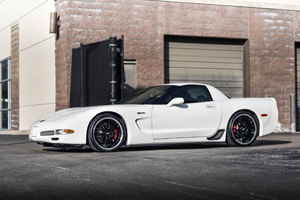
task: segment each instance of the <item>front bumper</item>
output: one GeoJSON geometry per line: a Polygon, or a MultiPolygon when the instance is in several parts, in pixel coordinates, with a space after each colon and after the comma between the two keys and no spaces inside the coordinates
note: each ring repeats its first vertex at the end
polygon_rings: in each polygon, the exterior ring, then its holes
{"type": "Polygon", "coordinates": [[[85,145],[86,143],[87,124],[83,123],[77,122],[70,124],[66,122],[61,123],[53,122],[41,121],[39,121],[34,123],[31,127],[29,136],[29,140],[32,141],[42,144],[46,143],[49,144],[59,144],[80,145],[85,145]],[[75,132],[69,133],[65,133],[61,130],[72,130],[75,132]]]}

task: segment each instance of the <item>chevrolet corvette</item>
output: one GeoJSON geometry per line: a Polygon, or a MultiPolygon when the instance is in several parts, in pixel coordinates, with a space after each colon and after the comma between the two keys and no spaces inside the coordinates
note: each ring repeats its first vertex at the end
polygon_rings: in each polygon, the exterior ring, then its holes
{"type": "Polygon", "coordinates": [[[274,132],[278,119],[278,112],[276,102],[274,98],[230,98],[217,89],[209,85],[201,84],[184,83],[182,84],[166,84],[154,86],[143,90],[113,105],[72,108],[59,111],[42,118],[32,124],[29,136],[29,140],[33,141],[45,146],[65,148],[69,146],[83,146],[88,145],[95,151],[114,151],[118,149],[123,145],[129,146],[134,145],[165,144],[184,143],[225,142],[230,145],[241,146],[246,146],[250,145],[258,138],[274,132]]]}

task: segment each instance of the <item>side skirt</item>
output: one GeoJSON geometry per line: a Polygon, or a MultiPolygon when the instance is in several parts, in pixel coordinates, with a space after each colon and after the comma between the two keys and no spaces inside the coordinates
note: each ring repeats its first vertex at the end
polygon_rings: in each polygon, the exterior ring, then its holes
{"type": "Polygon", "coordinates": [[[221,129],[217,131],[217,133],[212,136],[206,139],[209,140],[217,140],[221,139],[225,131],[224,129],[221,129]]]}

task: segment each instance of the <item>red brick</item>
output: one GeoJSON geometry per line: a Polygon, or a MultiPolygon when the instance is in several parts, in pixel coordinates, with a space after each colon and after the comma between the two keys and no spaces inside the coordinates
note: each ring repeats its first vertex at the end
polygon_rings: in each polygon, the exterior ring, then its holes
{"type": "Polygon", "coordinates": [[[14,130],[18,130],[19,128],[19,25],[16,25],[11,28],[11,129],[14,130]]]}

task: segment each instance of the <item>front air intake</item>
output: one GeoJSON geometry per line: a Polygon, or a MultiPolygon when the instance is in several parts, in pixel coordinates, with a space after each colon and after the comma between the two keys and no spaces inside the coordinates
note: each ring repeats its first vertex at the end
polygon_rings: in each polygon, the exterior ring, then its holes
{"type": "Polygon", "coordinates": [[[49,136],[54,135],[54,131],[42,131],[40,134],[40,136],[49,136]]]}

